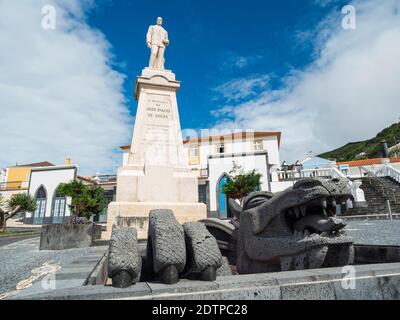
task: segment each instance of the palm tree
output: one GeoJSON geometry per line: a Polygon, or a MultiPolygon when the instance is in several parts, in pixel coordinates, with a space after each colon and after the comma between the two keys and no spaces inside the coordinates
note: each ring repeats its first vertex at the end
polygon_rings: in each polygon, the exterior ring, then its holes
{"type": "Polygon", "coordinates": [[[0,194],[0,233],[5,232],[6,228],[6,224],[8,220],[12,218],[21,212],[34,212],[37,206],[34,198],[29,195],[24,193],[14,194],[7,202],[0,194]]]}

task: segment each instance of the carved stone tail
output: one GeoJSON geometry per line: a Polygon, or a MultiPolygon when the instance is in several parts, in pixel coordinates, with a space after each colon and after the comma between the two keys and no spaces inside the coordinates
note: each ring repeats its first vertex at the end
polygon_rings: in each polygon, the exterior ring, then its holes
{"type": "Polygon", "coordinates": [[[114,287],[123,288],[129,287],[139,281],[142,261],[138,250],[137,235],[136,229],[125,227],[114,226],[110,243],[109,250],[108,275],[112,280],[112,284],[114,287]]]}

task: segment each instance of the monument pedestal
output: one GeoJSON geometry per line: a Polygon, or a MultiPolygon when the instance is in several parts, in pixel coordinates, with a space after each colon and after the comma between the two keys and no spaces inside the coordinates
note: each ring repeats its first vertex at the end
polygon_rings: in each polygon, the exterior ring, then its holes
{"type": "Polygon", "coordinates": [[[127,165],[119,169],[117,177],[117,197],[116,202],[111,203],[108,208],[107,237],[111,236],[112,227],[118,218],[119,223],[126,218],[127,223],[137,228],[139,239],[147,238],[148,218],[150,211],[154,209],[171,209],[180,223],[195,221],[206,218],[207,214],[206,204],[198,203],[198,177],[189,169],[187,157],[183,147],[176,94],[180,87],[180,82],[175,80],[175,75],[170,71],[145,68],[137,79],[135,89],[135,97],[138,101],[138,107],[135,122],[133,138],[127,165]]]}

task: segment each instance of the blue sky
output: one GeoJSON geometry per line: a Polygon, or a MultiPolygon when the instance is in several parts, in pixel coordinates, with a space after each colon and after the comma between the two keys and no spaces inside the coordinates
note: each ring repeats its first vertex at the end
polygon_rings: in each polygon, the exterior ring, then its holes
{"type": "Polygon", "coordinates": [[[279,88],[282,84],[280,79],[294,69],[302,69],[314,60],[313,38],[303,42],[300,34],[314,29],[326,15],[339,8],[344,1],[336,1],[322,5],[314,0],[300,1],[296,0],[276,1],[254,0],[240,1],[236,0],[198,1],[172,0],[136,1],[123,0],[100,2],[95,9],[90,12],[88,22],[92,26],[101,30],[113,47],[115,67],[128,77],[124,87],[130,110],[134,116],[136,104],[132,96],[135,78],[147,64],[149,52],[145,44],[145,36],[148,26],[155,23],[156,16],[162,16],[171,41],[166,56],[166,67],[176,73],[178,80],[182,81],[182,89],[178,96],[182,128],[210,128],[216,120],[210,112],[226,102],[223,96],[219,95],[214,89],[223,83],[235,78],[268,74],[273,75],[270,85],[272,89],[279,88]]]}
{"type": "Polygon", "coordinates": [[[149,51],[144,42],[148,26],[155,23],[156,16],[162,16],[172,42],[166,53],[166,67],[174,71],[182,84],[178,97],[182,129],[282,131],[281,159],[289,162],[303,159],[310,150],[318,154],[350,142],[373,137],[383,128],[399,120],[400,82],[400,0],[295,0],[255,1],[155,0],[151,1],[127,0],[2,0],[0,4],[0,116],[1,136],[0,167],[42,161],[62,164],[67,157],[78,164],[81,175],[92,175],[96,173],[115,174],[122,161],[119,146],[130,143],[136,109],[133,92],[135,78],[148,63],[149,51]],[[354,9],[355,29],[343,29],[342,20],[347,16],[341,12],[345,5],[354,9]],[[42,27],[49,15],[45,9],[48,4],[54,8],[55,29],[42,27]]]}

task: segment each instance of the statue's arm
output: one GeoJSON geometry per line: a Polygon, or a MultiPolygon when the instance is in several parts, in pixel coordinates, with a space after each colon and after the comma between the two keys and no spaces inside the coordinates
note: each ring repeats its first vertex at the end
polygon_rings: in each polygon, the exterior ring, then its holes
{"type": "Polygon", "coordinates": [[[164,43],[167,47],[168,46],[170,42],[169,40],[168,33],[167,31],[166,33],[164,43]]]}
{"type": "Polygon", "coordinates": [[[150,49],[151,46],[152,38],[152,33],[153,29],[152,26],[150,26],[147,33],[146,37],[146,41],[147,45],[150,49]]]}

